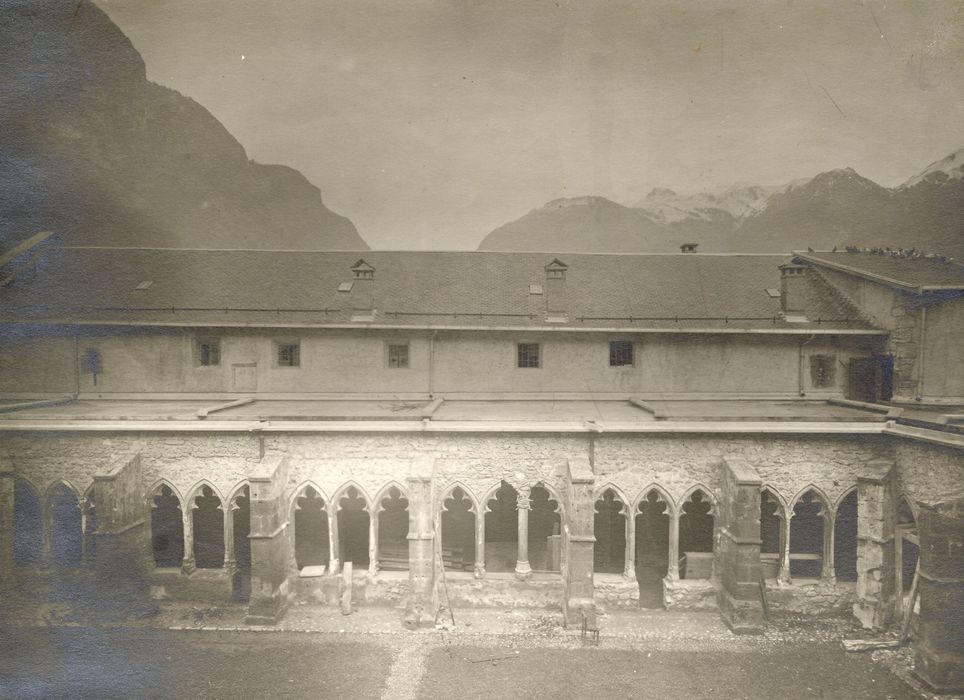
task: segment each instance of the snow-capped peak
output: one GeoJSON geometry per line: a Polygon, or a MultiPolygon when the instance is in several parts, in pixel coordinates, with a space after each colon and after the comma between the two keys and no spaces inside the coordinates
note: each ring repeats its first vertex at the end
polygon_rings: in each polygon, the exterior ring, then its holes
{"type": "Polygon", "coordinates": [[[935,184],[941,184],[949,180],[959,180],[964,178],[964,147],[940,160],[929,165],[920,173],[900,185],[900,189],[912,187],[923,182],[935,184]]]}

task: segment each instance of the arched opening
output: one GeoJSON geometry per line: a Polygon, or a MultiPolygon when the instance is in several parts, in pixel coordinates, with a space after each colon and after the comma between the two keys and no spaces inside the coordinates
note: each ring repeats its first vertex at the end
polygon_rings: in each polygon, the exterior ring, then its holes
{"type": "Polygon", "coordinates": [[[595,502],[594,525],[594,535],[596,540],[594,548],[594,571],[601,573],[623,573],[625,569],[625,561],[626,535],[624,505],[612,489],[606,489],[599,500],[595,502]]]}
{"type": "Polygon", "coordinates": [[[530,489],[530,507],[528,517],[528,554],[531,567],[536,571],[559,572],[561,567],[561,521],[558,503],[550,497],[548,490],[541,486],[535,486],[530,489]]]}
{"type": "Polygon", "coordinates": [[[208,485],[204,485],[200,493],[195,499],[195,507],[193,513],[193,529],[195,561],[197,568],[222,568],[224,564],[224,516],[221,500],[208,485]]]}
{"type": "Polygon", "coordinates": [[[834,573],[838,581],[857,581],[857,552],[858,512],[857,492],[855,488],[839,503],[834,521],[834,573]]]}
{"type": "Polygon", "coordinates": [[[249,537],[250,533],[250,491],[249,486],[245,485],[233,500],[231,512],[233,528],[233,555],[236,567],[232,582],[232,590],[234,599],[241,602],[247,601],[250,595],[251,546],[249,537]]]}
{"type": "Polygon", "coordinates": [[[780,503],[777,497],[765,488],[761,493],[760,518],[761,544],[761,564],[765,578],[776,578],[779,573],[780,561],[783,550],[783,520],[780,503]]]}
{"type": "Polygon", "coordinates": [[[83,536],[81,507],[73,491],[66,484],[61,483],[54,486],[49,494],[50,542],[51,563],[58,568],[73,568],[80,564],[82,556],[83,536]]]}
{"type": "Polygon", "coordinates": [[[485,516],[485,567],[487,572],[511,572],[515,570],[518,550],[518,518],[517,514],[518,494],[515,488],[503,481],[492,499],[488,501],[485,516]]]}
{"type": "Polygon", "coordinates": [[[341,557],[342,562],[352,562],[354,568],[366,567],[370,564],[369,549],[369,537],[370,517],[366,507],[366,501],[353,485],[340,500],[338,514],[338,528],[341,557]]]}
{"type": "Polygon", "coordinates": [[[87,494],[82,505],[84,517],[84,558],[88,563],[93,562],[96,558],[96,532],[98,526],[94,491],[90,489],[87,494]]]}
{"type": "Polygon", "coordinates": [[[399,489],[393,486],[389,491],[387,496],[381,499],[378,521],[378,559],[379,569],[386,570],[409,570],[409,552],[408,543],[409,523],[408,500],[403,497],[399,489]]]}
{"type": "Polygon", "coordinates": [[[21,480],[16,480],[14,488],[14,552],[16,565],[21,566],[40,565],[43,555],[43,529],[41,504],[37,493],[29,483],[21,480]]]}
{"type": "Polygon", "coordinates": [[[313,487],[307,486],[300,497],[295,500],[294,525],[294,532],[296,565],[299,570],[309,566],[328,566],[330,558],[329,524],[325,501],[313,487]]]}
{"type": "Polygon", "coordinates": [[[446,570],[457,571],[472,571],[475,559],[475,515],[472,502],[461,488],[457,487],[452,490],[450,497],[444,500],[441,516],[441,535],[442,557],[446,570]]]}
{"type": "Polygon", "coordinates": [[[152,549],[155,565],[159,567],[178,567],[182,564],[184,552],[183,521],[180,501],[170,488],[166,485],[162,485],[152,500],[151,523],[151,533],[152,549]]]}
{"type": "Polygon", "coordinates": [[[823,504],[811,489],[803,494],[795,504],[789,530],[790,566],[790,576],[812,578],[821,577],[824,553],[824,532],[825,524],[823,504]]]}
{"type": "Polygon", "coordinates": [[[911,588],[919,557],[919,545],[916,520],[912,508],[906,499],[902,495],[898,501],[896,511],[896,533],[895,544],[897,589],[907,593],[911,588]]]}
{"type": "Polygon", "coordinates": [[[711,577],[712,571],[714,536],[714,518],[712,514],[712,503],[702,490],[696,489],[683,505],[679,520],[679,549],[683,558],[681,570],[682,577],[688,579],[706,579],[711,577]]]}
{"type": "Polygon", "coordinates": [[[667,503],[656,489],[651,489],[638,504],[635,520],[635,551],[636,575],[639,588],[639,602],[641,607],[654,608],[663,606],[663,578],[667,575],[670,525],[670,517],[667,503]]]}

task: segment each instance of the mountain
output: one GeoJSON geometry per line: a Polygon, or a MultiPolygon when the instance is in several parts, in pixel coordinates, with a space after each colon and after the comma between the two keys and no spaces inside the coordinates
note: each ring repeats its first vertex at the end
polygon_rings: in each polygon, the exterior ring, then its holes
{"type": "Polygon", "coordinates": [[[571,252],[586,250],[587,236],[591,236],[592,250],[619,253],[633,253],[646,252],[665,245],[663,227],[640,210],[629,208],[602,197],[588,196],[575,198],[554,200],[515,221],[497,228],[483,240],[480,250],[548,250],[571,252]]]}
{"type": "MultiPolygon", "coordinates": [[[[492,232],[482,242],[479,249],[658,253],[675,252],[682,243],[699,243],[699,253],[749,252],[780,253],[802,248],[829,249],[836,246],[905,248],[964,259],[964,148],[931,165],[895,189],[884,188],[849,168],[836,169],[782,187],[736,186],[716,192],[681,195],[666,189],[655,189],[632,207],[620,207],[620,222],[633,221],[634,226],[611,226],[604,217],[587,215],[580,206],[558,207],[552,203],[492,232]]],[[[616,208],[621,206],[600,198],[576,198],[565,202],[600,200],[616,208]]]]}
{"type": "Polygon", "coordinates": [[[57,230],[69,244],[228,248],[368,249],[351,222],[325,208],[319,190],[298,172],[285,166],[256,164],[217,119],[196,102],[175,91],[147,81],[144,61],[124,34],[98,7],[85,0],[6,0],[0,30],[0,124],[0,248],[7,248],[39,230],[57,230]]]}

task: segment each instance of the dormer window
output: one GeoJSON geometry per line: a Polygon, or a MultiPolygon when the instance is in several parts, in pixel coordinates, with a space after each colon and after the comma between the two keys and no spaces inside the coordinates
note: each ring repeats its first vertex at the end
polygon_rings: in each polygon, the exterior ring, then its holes
{"type": "Polygon", "coordinates": [[[547,279],[563,279],[569,266],[557,259],[554,260],[544,267],[547,279]]]}
{"type": "Polygon", "coordinates": [[[355,280],[372,280],[374,277],[375,268],[370,265],[362,259],[359,259],[351,269],[355,280]]]}

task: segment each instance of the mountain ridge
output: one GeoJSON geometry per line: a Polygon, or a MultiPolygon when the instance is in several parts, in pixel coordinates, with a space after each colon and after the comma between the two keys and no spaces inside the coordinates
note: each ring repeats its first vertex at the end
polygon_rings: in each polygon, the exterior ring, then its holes
{"type": "Polygon", "coordinates": [[[680,194],[668,188],[654,188],[641,200],[626,206],[601,197],[558,199],[490,232],[479,245],[479,250],[546,250],[550,252],[606,252],[673,253],[684,243],[698,243],[700,253],[785,253],[802,248],[887,247],[924,250],[957,258],[964,258],[964,148],[931,164],[896,188],[885,188],[848,167],[837,168],[779,186],[762,186],[742,183],[707,192],[680,194]],[[621,206],[619,228],[603,231],[596,225],[604,219],[599,212],[579,211],[587,208],[610,211],[621,206]]]}
{"type": "Polygon", "coordinates": [[[93,3],[64,0],[9,0],[0,29],[0,70],[3,95],[11,97],[0,106],[0,119],[7,127],[0,135],[0,247],[8,248],[39,230],[57,230],[68,244],[174,247],[224,247],[316,249],[368,249],[352,222],[325,207],[319,189],[292,167],[256,163],[208,109],[177,91],[147,80],[143,59],[120,29],[93,3]]]}

